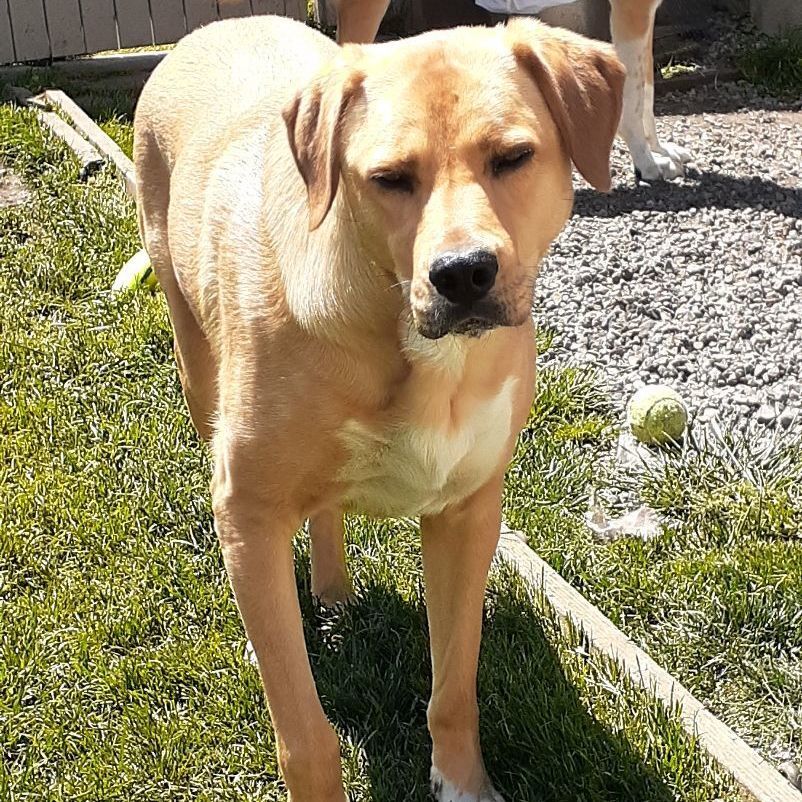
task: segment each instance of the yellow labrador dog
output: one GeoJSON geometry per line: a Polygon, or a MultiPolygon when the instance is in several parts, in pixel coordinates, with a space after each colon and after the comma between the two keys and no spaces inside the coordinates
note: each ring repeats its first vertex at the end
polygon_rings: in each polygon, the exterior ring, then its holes
{"type": "Polygon", "coordinates": [[[390,516],[420,515],[434,676],[428,719],[433,744],[432,783],[440,802],[500,800],[485,772],[479,741],[476,677],[486,576],[498,538],[503,474],[533,398],[535,358],[531,303],[539,262],[569,216],[572,202],[571,161],[596,188],[609,189],[609,153],[619,119],[624,72],[611,47],[524,19],[496,29],[460,28],[388,44],[340,47],[309,27],[283,18],[262,17],[214,23],[184,39],[156,70],[141,95],[134,124],[140,231],[169,304],[181,381],[194,424],[214,449],[213,506],[219,541],[244,624],[257,657],[277,738],[281,769],[293,802],[343,802],[338,740],[320,705],[306,653],[293,568],[293,535],[309,519],[313,592],[326,604],[348,599],[351,589],[343,548],[343,513],[349,509],[390,516]]]}
{"type": "MultiPolygon", "coordinates": [[[[647,180],[672,179],[684,174],[685,164],[691,160],[691,154],[683,148],[658,138],[654,115],[653,33],[656,12],[663,0],[610,0],[610,26],[614,47],[627,72],[620,132],[630,151],[637,177],[647,180]]],[[[369,42],[373,40],[391,0],[333,0],[339,14],[338,40],[342,42],[369,42]]]]}

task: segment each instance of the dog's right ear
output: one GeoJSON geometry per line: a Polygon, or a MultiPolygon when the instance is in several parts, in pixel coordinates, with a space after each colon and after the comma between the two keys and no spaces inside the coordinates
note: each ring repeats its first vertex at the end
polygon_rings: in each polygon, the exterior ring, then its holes
{"type": "Polygon", "coordinates": [[[345,115],[350,103],[362,84],[364,74],[350,66],[339,65],[319,75],[306,87],[299,91],[282,112],[287,129],[290,147],[297,166],[307,188],[309,208],[309,229],[314,230],[321,225],[332,205],[339,183],[342,149],[342,131],[345,115]]]}

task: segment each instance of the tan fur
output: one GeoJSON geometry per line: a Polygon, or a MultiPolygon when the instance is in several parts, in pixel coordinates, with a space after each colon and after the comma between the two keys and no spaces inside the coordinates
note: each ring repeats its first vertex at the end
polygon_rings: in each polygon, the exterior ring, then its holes
{"type": "Polygon", "coordinates": [[[239,608],[258,660],[277,737],[282,772],[294,802],[343,802],[338,743],[319,703],[306,654],[292,563],[292,537],[305,518],[311,520],[313,591],[327,602],[345,601],[351,592],[342,542],[342,513],[354,505],[380,514],[423,513],[421,523],[434,678],[429,718],[436,775],[464,793],[465,802],[491,799],[479,745],[475,684],[485,580],[499,532],[502,476],[533,395],[535,352],[530,307],[539,262],[571,211],[570,156],[600,188],[609,184],[609,151],[621,100],[623,72],[610,49],[526,20],[498,29],[458,29],[385,45],[340,48],[306,26],[270,16],[212,24],[187,37],[157,68],[140,97],[134,125],[140,230],[169,304],[180,376],[193,421],[214,450],[213,506],[218,537],[239,608]],[[498,326],[476,338],[449,334],[433,341],[422,336],[438,297],[428,275],[433,261],[446,251],[477,247],[492,251],[500,264],[493,293],[499,310],[498,326]],[[524,145],[535,154],[522,168],[499,176],[490,168],[496,156],[524,145]],[[414,191],[401,193],[378,187],[375,173],[406,170],[414,179],[414,191]]]}
{"type": "MultiPolygon", "coordinates": [[[[608,97],[621,78],[620,65],[603,58],[593,62],[583,58],[584,44],[574,36],[560,29],[554,29],[551,37],[544,38],[539,47],[532,48],[527,37],[513,46],[514,55],[534,78],[562,134],[572,160],[590,184],[606,192],[610,187],[609,152],[621,115],[621,106],[605,103],[603,98],[608,97]]],[[[522,20],[511,23],[512,27],[528,24],[522,20]]]]}

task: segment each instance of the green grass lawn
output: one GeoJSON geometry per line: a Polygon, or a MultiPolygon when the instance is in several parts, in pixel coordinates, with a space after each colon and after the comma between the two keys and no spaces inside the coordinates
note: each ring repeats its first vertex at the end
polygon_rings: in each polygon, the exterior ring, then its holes
{"type": "MultiPolygon", "coordinates": [[[[12,800],[277,800],[283,797],[257,671],[243,660],[244,639],[213,532],[208,490],[209,456],[192,431],[176,379],[164,299],[144,293],[113,299],[108,290],[119,267],[138,247],[133,206],[107,171],[81,185],[77,165],[64,148],[41,131],[32,113],[0,106],[0,159],[24,177],[35,196],[31,205],[0,210],[0,798],[12,800]]],[[[729,462],[691,450],[645,481],[643,493],[671,519],[665,535],[652,543],[597,544],[580,523],[590,480],[597,476],[609,493],[616,474],[595,468],[612,439],[613,417],[591,375],[574,369],[554,368],[542,372],[540,396],[510,472],[505,513],[551,563],[731,723],[766,744],[775,736],[798,745],[800,700],[799,650],[802,600],[798,444],[741,478],[729,462]]],[[[565,631],[507,569],[492,574],[480,671],[483,737],[489,770],[508,800],[607,802],[734,802],[740,797],[657,702],[632,686],[609,661],[585,651],[581,634],[565,631]]],[[[332,614],[311,603],[306,538],[299,536],[297,573],[310,654],[324,706],[340,732],[347,785],[352,800],[425,800],[428,763],[425,708],[430,682],[417,533],[410,522],[352,519],[347,532],[358,597],[354,606],[332,614]]],[[[130,126],[117,120],[108,127],[130,141],[130,126]]]]}
{"type": "Polygon", "coordinates": [[[701,432],[688,438],[682,449],[659,457],[641,476],[616,467],[609,458],[610,446],[595,434],[612,419],[588,374],[569,370],[560,374],[558,391],[550,382],[541,398],[531,432],[526,432],[509,475],[505,514],[511,525],[525,532],[533,548],[720,717],[769,759],[800,758],[802,733],[802,443],[786,438],[766,443],[756,438],[701,432]],[[649,542],[629,539],[604,544],[590,536],[580,516],[587,507],[588,487],[594,487],[613,511],[638,496],[660,512],[665,523],[663,535],[649,542]],[[570,396],[579,407],[567,416],[563,398],[570,396]],[[544,422],[552,437],[544,437],[544,422]]]}

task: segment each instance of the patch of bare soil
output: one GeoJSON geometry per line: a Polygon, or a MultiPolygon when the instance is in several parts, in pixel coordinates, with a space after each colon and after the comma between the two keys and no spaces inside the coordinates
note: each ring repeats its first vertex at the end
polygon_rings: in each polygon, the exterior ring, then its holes
{"type": "Polygon", "coordinates": [[[0,208],[10,206],[21,205],[27,203],[31,200],[32,195],[30,191],[19,176],[6,166],[0,164],[0,208]]]}

